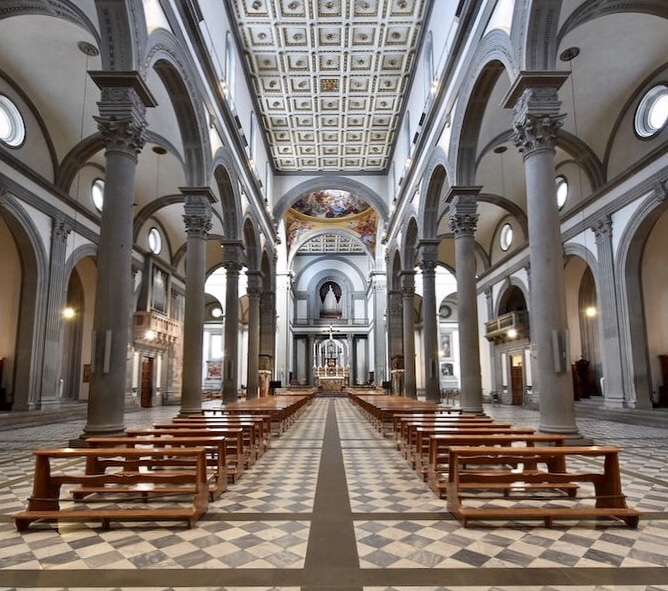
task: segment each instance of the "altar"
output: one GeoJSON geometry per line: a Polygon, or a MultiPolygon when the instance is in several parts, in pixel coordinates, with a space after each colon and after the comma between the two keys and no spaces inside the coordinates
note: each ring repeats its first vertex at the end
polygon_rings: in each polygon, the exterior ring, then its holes
{"type": "Polygon", "coordinates": [[[332,376],[332,377],[327,376],[323,376],[319,378],[319,385],[323,392],[341,392],[344,388],[344,378],[332,376]]]}
{"type": "Polygon", "coordinates": [[[314,353],[314,365],[313,372],[315,384],[321,391],[330,393],[343,391],[349,385],[349,368],[346,363],[347,357],[346,345],[343,341],[333,338],[330,328],[330,338],[319,343],[316,347],[314,353]]]}

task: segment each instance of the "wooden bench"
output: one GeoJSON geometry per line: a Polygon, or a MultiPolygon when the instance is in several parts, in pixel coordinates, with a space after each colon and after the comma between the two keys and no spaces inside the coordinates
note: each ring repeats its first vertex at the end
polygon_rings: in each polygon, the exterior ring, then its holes
{"type": "MultiPolygon", "coordinates": [[[[271,423],[266,423],[263,417],[248,417],[226,416],[174,417],[168,425],[175,426],[187,425],[190,427],[215,427],[238,426],[242,428],[247,428],[252,432],[248,434],[248,438],[253,440],[253,444],[255,449],[255,460],[262,456],[269,446],[269,440],[271,431],[271,423]]],[[[167,424],[153,424],[154,427],[158,428],[167,424]]]]}
{"type": "Polygon", "coordinates": [[[247,463],[246,459],[251,452],[245,442],[243,430],[238,427],[186,427],[144,428],[126,428],[126,435],[132,437],[144,437],[148,436],[159,437],[196,437],[219,436],[225,437],[227,472],[228,480],[234,483],[243,475],[247,463]]]}
{"type": "MultiPolygon", "coordinates": [[[[115,447],[163,449],[199,447],[206,449],[207,467],[209,474],[209,501],[215,501],[226,490],[228,477],[226,456],[225,437],[212,435],[210,436],[175,437],[148,436],[144,437],[131,437],[127,436],[113,437],[93,437],[86,439],[86,446],[96,448],[111,448],[115,447]]],[[[75,498],[84,498],[89,494],[104,492],[114,492],[109,488],[81,487],[72,491],[75,498]]],[[[156,458],[152,465],[156,467],[176,464],[175,458],[156,458]]],[[[178,465],[194,467],[194,463],[191,458],[183,458],[178,465]]],[[[146,496],[150,490],[142,488],[142,495],[146,496]]]]}
{"type": "Polygon", "coordinates": [[[537,445],[551,445],[558,446],[563,445],[566,435],[540,434],[533,433],[528,429],[518,429],[494,433],[454,433],[428,432],[428,443],[427,480],[430,487],[440,499],[445,497],[447,485],[450,447],[455,446],[510,446],[514,444],[526,447],[533,447],[537,445]]]}
{"type": "Polygon", "coordinates": [[[262,424],[254,421],[218,421],[216,422],[204,420],[182,419],[176,419],[173,421],[162,423],[155,423],[151,426],[156,429],[215,429],[238,428],[242,429],[244,445],[244,467],[249,468],[256,462],[261,453],[262,446],[260,435],[262,424]]]}
{"type": "Polygon", "coordinates": [[[195,469],[154,470],[142,471],[136,468],[138,462],[147,459],[157,460],[165,456],[165,450],[145,449],[111,448],[96,449],[90,448],[75,449],[71,448],[39,449],[32,451],[35,458],[35,469],[32,494],[28,501],[27,509],[13,516],[17,531],[26,531],[34,521],[100,521],[103,528],[108,529],[111,521],[144,521],[185,520],[190,527],[208,510],[209,494],[206,464],[206,450],[200,447],[169,449],[170,456],[183,459],[187,458],[195,462],[195,469]],[[73,509],[61,509],[61,487],[68,484],[97,487],[146,487],[153,491],[163,488],[172,495],[176,492],[191,499],[191,506],[178,508],[161,506],[141,508],[124,508],[115,503],[111,506],[93,508],[79,504],[73,509]],[[108,472],[96,467],[96,463],[114,458],[124,462],[117,471],[108,472]],[[72,469],[72,462],[85,464],[80,471],[72,469]],[[66,465],[59,464],[59,460],[67,461],[66,465]]]}
{"type": "Polygon", "coordinates": [[[471,519],[542,519],[546,527],[552,526],[553,519],[618,518],[631,527],[637,527],[640,513],[628,507],[622,491],[618,457],[619,449],[611,446],[507,447],[450,446],[449,451],[447,497],[447,509],[465,528],[471,519]],[[562,493],[564,485],[587,483],[593,485],[593,495],[588,499],[580,499],[576,496],[562,493]],[[586,458],[585,467],[571,472],[570,460],[586,458]],[[503,506],[491,501],[493,492],[503,490],[503,506]],[[602,466],[598,471],[587,469],[591,466],[600,466],[599,462],[591,459],[602,461],[602,466]],[[545,464],[545,470],[534,470],[536,464],[545,464]],[[531,494],[537,487],[542,489],[540,496],[531,494]],[[513,470],[506,469],[508,465],[516,466],[513,470]],[[479,506],[468,506],[476,501],[479,506]],[[522,469],[522,465],[529,466],[528,470],[522,469]]]}

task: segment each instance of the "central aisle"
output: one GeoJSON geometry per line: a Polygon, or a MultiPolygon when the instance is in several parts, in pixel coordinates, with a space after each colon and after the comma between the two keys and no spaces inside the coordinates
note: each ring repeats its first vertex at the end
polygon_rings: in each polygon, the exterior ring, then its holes
{"type": "MultiPolygon", "coordinates": [[[[13,431],[12,442],[24,438],[26,447],[0,461],[0,473],[7,484],[0,491],[3,520],[0,524],[0,589],[85,591],[98,588],[143,591],[197,590],[202,591],[408,591],[485,590],[565,591],[577,584],[579,591],[631,589],[638,591],[668,589],[668,557],[658,549],[668,546],[666,458],[651,465],[635,451],[625,456],[624,487],[632,505],[646,512],[637,531],[621,526],[586,523],[548,528],[522,524],[461,528],[394,447],[391,436],[382,437],[346,398],[316,399],[287,432],[272,441],[271,449],[215,502],[191,530],[174,523],[115,524],[106,532],[92,524],[68,523],[19,534],[11,521],[11,514],[23,507],[31,491],[33,462],[28,451],[35,441],[60,447],[71,433],[81,432],[79,423],[13,431]]],[[[175,409],[162,408],[125,416],[129,427],[172,418],[175,409]]],[[[598,421],[587,426],[630,438],[641,437],[637,427],[608,424],[598,421]]],[[[660,431],[642,427],[641,444],[660,440],[660,431]]],[[[515,423],[525,424],[538,414],[524,411],[515,423]]]]}

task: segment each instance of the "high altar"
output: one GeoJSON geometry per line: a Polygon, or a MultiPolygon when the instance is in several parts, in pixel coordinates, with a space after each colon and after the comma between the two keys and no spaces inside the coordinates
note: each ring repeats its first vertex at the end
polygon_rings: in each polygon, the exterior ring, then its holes
{"type": "Polygon", "coordinates": [[[344,362],[347,358],[345,346],[345,342],[332,337],[330,330],[330,339],[321,342],[317,345],[314,358],[315,360],[314,373],[315,385],[325,392],[339,392],[349,385],[349,366],[344,362]]]}

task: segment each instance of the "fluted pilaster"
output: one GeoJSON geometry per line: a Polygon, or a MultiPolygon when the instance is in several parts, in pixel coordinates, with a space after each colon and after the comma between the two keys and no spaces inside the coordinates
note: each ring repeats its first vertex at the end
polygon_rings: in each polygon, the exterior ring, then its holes
{"type": "Polygon", "coordinates": [[[61,373],[62,345],[61,335],[63,326],[63,311],[66,293],[65,280],[65,266],[68,237],[72,229],[71,225],[60,217],[55,217],[52,225],[47,304],[47,313],[44,331],[44,357],[41,394],[41,403],[58,400],[59,394],[59,381],[61,373]]]}

